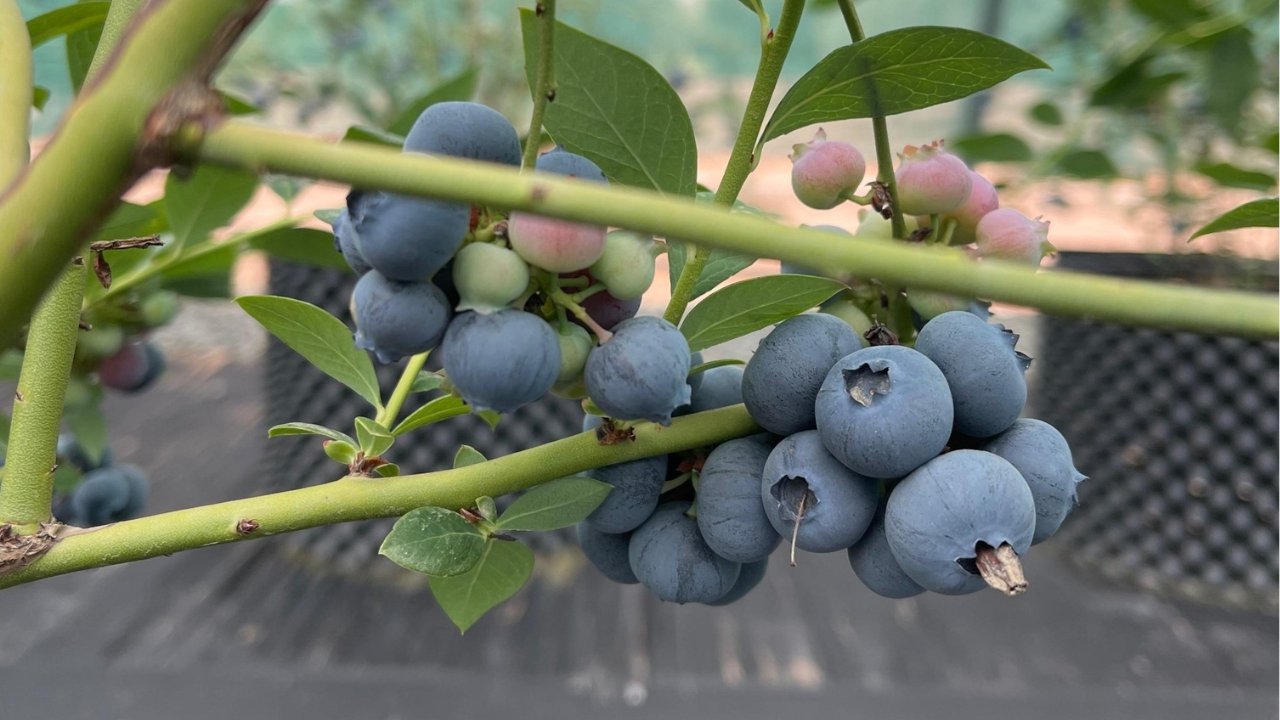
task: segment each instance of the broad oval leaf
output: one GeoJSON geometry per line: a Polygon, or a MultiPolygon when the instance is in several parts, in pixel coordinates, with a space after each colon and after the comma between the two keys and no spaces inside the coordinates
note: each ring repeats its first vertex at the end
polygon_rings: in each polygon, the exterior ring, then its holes
{"type": "Polygon", "coordinates": [[[258,185],[258,177],[252,173],[210,165],[199,165],[187,180],[179,179],[176,173],[170,173],[165,182],[165,211],[174,239],[167,249],[171,253],[180,252],[184,246],[206,241],[212,231],[228,223],[251,199],[258,185]]]}
{"type": "Polygon", "coordinates": [[[1025,162],[1033,159],[1033,152],[1024,140],[1008,132],[964,137],[947,142],[947,149],[959,156],[971,165],[981,162],[1025,162]]]}
{"type": "Polygon", "coordinates": [[[421,113],[432,105],[442,102],[471,100],[475,95],[478,78],[476,68],[468,68],[456,76],[442,82],[422,96],[409,103],[386,128],[387,132],[402,138],[406,136],[421,113]]]}
{"type": "Polygon", "coordinates": [[[455,455],[453,465],[454,469],[487,462],[485,456],[473,447],[469,445],[463,444],[459,449],[455,455]]]}
{"type": "Polygon", "coordinates": [[[404,419],[392,431],[393,435],[398,436],[423,426],[468,413],[470,408],[463,400],[451,395],[446,395],[432,400],[419,408],[404,419]]]}
{"type": "Polygon", "coordinates": [[[60,36],[104,23],[110,7],[110,2],[82,2],[61,7],[33,18],[27,22],[31,45],[34,48],[60,36]]]}
{"type": "MultiPolygon", "coordinates": [[[[547,104],[544,119],[545,130],[558,144],[595,162],[610,180],[621,184],[649,188],[670,194],[690,196],[695,194],[697,149],[691,121],[678,95],[662,75],[643,59],[557,21],[554,33],[554,57],[557,88],[555,101],[547,104]]],[[[526,72],[530,89],[536,86],[537,18],[533,10],[521,9],[526,72]]]]}
{"type": "Polygon", "coordinates": [[[828,55],[797,81],[784,96],[764,130],[760,145],[786,133],[817,123],[904,113],[959,99],[995,85],[1020,72],[1050,67],[1038,58],[997,38],[962,28],[919,26],[889,31],[840,48],[828,55]]]}
{"type": "Polygon", "coordinates": [[[298,422],[292,422],[274,426],[268,430],[268,438],[309,434],[322,436],[338,442],[345,443],[353,447],[358,445],[357,441],[344,433],[320,425],[298,422]]]}
{"type": "Polygon", "coordinates": [[[350,272],[350,268],[334,246],[334,237],[332,233],[312,228],[282,228],[252,238],[249,243],[250,247],[264,251],[277,258],[305,264],[350,272]]]}
{"type": "Polygon", "coordinates": [[[429,576],[429,584],[437,602],[458,628],[464,632],[490,609],[509,598],[521,589],[532,573],[534,562],[533,552],[520,543],[490,539],[485,544],[480,560],[468,572],[452,577],[429,576]]]}
{"type": "Polygon", "coordinates": [[[1280,227],[1280,198],[1267,198],[1246,203],[1226,212],[1203,226],[1192,235],[1189,241],[1207,235],[1232,230],[1254,227],[1280,227]]]}
{"type": "Polygon", "coordinates": [[[355,348],[351,333],[343,323],[323,309],[295,299],[273,296],[243,296],[235,300],[245,311],[275,336],[323,372],[352,389],[376,407],[381,409],[380,391],[373,365],[367,354],[355,348]]]}
{"type": "Polygon", "coordinates": [[[391,447],[395,440],[394,436],[385,428],[377,422],[366,417],[357,417],[354,422],[360,447],[366,457],[378,457],[391,447]]]}
{"type": "Polygon", "coordinates": [[[789,318],[815,306],[828,299],[845,287],[840,281],[828,278],[804,275],[789,274],[753,278],[729,285],[710,295],[691,310],[680,327],[693,352],[725,342],[789,318]]]}
{"type": "Polygon", "coordinates": [[[422,507],[411,511],[398,519],[378,551],[403,568],[433,576],[448,577],[466,573],[480,562],[486,541],[478,528],[454,511],[436,507],[422,507]]]}
{"type": "Polygon", "coordinates": [[[550,481],[533,488],[515,500],[500,517],[497,524],[500,528],[519,531],[548,531],[570,526],[584,519],[599,506],[612,489],[610,485],[587,477],[571,476],[550,481]]]}

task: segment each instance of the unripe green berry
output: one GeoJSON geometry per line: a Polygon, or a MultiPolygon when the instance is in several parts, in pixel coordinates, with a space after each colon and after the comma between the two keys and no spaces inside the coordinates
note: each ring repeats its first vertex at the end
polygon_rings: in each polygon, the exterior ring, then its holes
{"type": "Polygon", "coordinates": [[[165,325],[172,321],[180,308],[180,303],[177,294],[171,291],[161,290],[148,295],[142,302],[140,308],[141,317],[144,324],[149,328],[153,328],[165,325]]]}
{"type": "Polygon", "coordinates": [[[492,244],[479,242],[464,246],[457,254],[453,262],[452,275],[460,300],[457,310],[473,310],[483,313],[491,313],[506,307],[526,291],[529,281],[529,269],[525,260],[512,251],[492,244]]]}
{"type": "Polygon", "coordinates": [[[90,330],[80,332],[77,339],[76,352],[77,357],[82,360],[102,360],[114,354],[121,349],[125,336],[123,330],[117,326],[103,324],[95,326],[90,330]]]}
{"type": "Polygon", "coordinates": [[[631,300],[641,297],[650,287],[654,278],[654,258],[657,245],[650,236],[624,230],[617,230],[607,233],[603,254],[589,269],[590,275],[597,281],[604,284],[610,294],[620,300],[631,300]]]}
{"type": "Polygon", "coordinates": [[[586,393],[583,378],[583,371],[588,356],[595,346],[595,342],[587,330],[576,324],[568,323],[558,329],[557,338],[560,347],[561,363],[557,380],[552,390],[556,395],[574,399],[585,397],[586,393]]]}

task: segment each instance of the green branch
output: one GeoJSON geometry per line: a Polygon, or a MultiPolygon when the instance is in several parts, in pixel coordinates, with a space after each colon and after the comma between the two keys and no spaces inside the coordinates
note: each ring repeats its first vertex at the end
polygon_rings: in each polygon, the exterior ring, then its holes
{"type": "MultiPolygon", "coordinates": [[[[776,29],[770,37],[766,34],[757,71],[731,155],[715,195],[715,203],[724,207],[732,207],[757,160],[755,156],[757,140],[778,80],[800,21],[805,4],[804,0],[786,0],[776,29]]],[[[710,254],[710,248],[698,244],[694,253],[682,269],[664,314],[665,319],[675,325],[679,324],[710,254]]]]}
{"type": "Polygon", "coordinates": [[[1138,325],[1274,339],[1280,326],[1280,313],[1275,295],[1179,286],[1060,271],[1033,272],[1022,265],[986,260],[978,263],[956,248],[852,238],[832,244],[828,232],[790,227],[715,206],[635,188],[601,186],[552,177],[524,175],[513,169],[458,159],[399,153],[392,149],[354,143],[335,144],[229,120],[203,138],[198,128],[180,134],[174,142],[188,158],[229,166],[319,178],[362,187],[519,210],[591,224],[621,227],[689,241],[756,257],[775,258],[825,270],[830,276],[875,278],[886,283],[1001,301],[1054,313],[1138,325]]]}
{"type": "Polygon", "coordinates": [[[121,191],[150,166],[166,160],[163,153],[164,133],[196,109],[204,111],[206,95],[202,84],[250,18],[259,11],[263,0],[171,0],[148,4],[144,16],[126,32],[125,39],[99,77],[88,84],[46,148],[0,200],[0,312],[0,347],[8,346],[47,289],[81,247],[84,239],[118,202],[121,191]],[[184,92],[171,94],[180,85],[184,92]]]}
{"type": "Polygon", "coordinates": [[[108,59],[115,50],[129,25],[146,0],[111,0],[111,4],[107,15],[99,42],[86,75],[86,82],[98,76],[108,59]]]}
{"type": "Polygon", "coordinates": [[[547,104],[554,100],[556,88],[554,57],[555,0],[539,0],[536,4],[536,13],[538,20],[538,48],[536,78],[532,94],[533,106],[529,132],[526,138],[522,162],[522,167],[526,169],[534,168],[542,136],[543,120],[547,104]]]}
{"type": "Polygon", "coordinates": [[[599,445],[593,433],[585,433],[475,465],[444,471],[383,479],[350,478],[286,492],[161,514],[106,526],[63,538],[45,555],[24,568],[0,577],[0,588],[85,569],[141,560],[195,548],[284,533],[334,523],[396,516],[425,505],[452,508],[471,507],[480,496],[497,497],[590,468],[714,444],[760,431],[742,405],[675,419],[668,429],[647,422],[635,425],[635,442],[606,446],[599,445]]]}
{"type": "Polygon", "coordinates": [[[31,113],[33,72],[30,39],[26,25],[15,0],[0,0],[0,192],[16,178],[27,164],[29,157],[29,118],[31,113]]]}
{"type": "MultiPolygon", "coordinates": [[[[906,236],[906,225],[899,208],[898,190],[895,179],[893,167],[893,157],[888,135],[886,118],[881,115],[873,115],[872,120],[877,162],[877,181],[886,187],[889,193],[892,212],[891,223],[892,237],[903,240],[906,236]]],[[[853,43],[858,42],[866,37],[852,0],[837,0],[853,43]]],[[[869,92],[876,92],[875,82],[869,82],[869,92]]],[[[873,107],[879,103],[873,102],[873,107]]]]}

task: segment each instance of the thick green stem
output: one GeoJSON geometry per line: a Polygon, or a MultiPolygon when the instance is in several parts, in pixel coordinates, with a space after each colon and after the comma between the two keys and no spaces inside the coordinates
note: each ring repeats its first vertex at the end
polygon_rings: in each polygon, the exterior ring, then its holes
{"type": "MultiPolygon", "coordinates": [[[[893,157],[888,135],[886,117],[877,115],[872,117],[873,130],[877,160],[877,180],[888,189],[892,212],[891,225],[893,238],[904,239],[906,235],[906,225],[899,208],[898,190],[895,181],[893,167],[893,157]]],[[[853,43],[865,39],[865,33],[852,0],[837,0],[853,43]]],[[[874,83],[869,83],[869,90],[874,93],[876,89],[874,83]]]]}
{"type": "Polygon", "coordinates": [[[98,76],[119,43],[129,25],[146,0],[111,0],[111,4],[105,21],[100,39],[86,76],[86,80],[92,79],[98,76]]]}
{"type": "Polygon", "coordinates": [[[0,486],[0,524],[13,524],[21,532],[35,530],[37,523],[49,521],[60,419],[75,348],[80,315],[80,298],[85,282],[85,267],[71,264],[36,310],[28,333],[23,364],[15,393],[12,422],[8,443],[4,481],[0,486]]]}
{"type": "Polygon", "coordinates": [[[397,516],[422,505],[456,508],[473,506],[479,496],[497,497],[590,468],[718,443],[760,431],[741,404],[726,408],[675,419],[668,429],[647,422],[635,425],[635,441],[607,446],[599,445],[592,431],[479,464],[450,470],[384,479],[349,478],[297,490],[173,512],[110,525],[61,539],[47,554],[22,569],[0,577],[0,588],[85,569],[140,560],[190,549],[294,531],[333,523],[397,516]]]}
{"type": "Polygon", "coordinates": [[[175,142],[189,159],[242,168],[319,178],[356,186],[457,201],[479,203],[597,225],[621,227],[667,237],[674,237],[757,257],[775,258],[819,269],[829,276],[875,278],[885,283],[994,300],[1041,309],[1045,312],[1139,325],[1275,339],[1280,322],[1276,295],[1170,285],[1061,271],[1034,272],[1024,266],[990,259],[978,263],[956,248],[852,238],[834,244],[824,231],[791,227],[723,208],[641,189],[601,185],[569,179],[522,174],[513,169],[452,158],[409,154],[361,143],[335,144],[229,120],[203,138],[198,131],[180,134],[175,142]]]}
{"type": "MultiPolygon", "coordinates": [[[[755,152],[760,131],[765,119],[779,77],[801,18],[805,4],[804,0],[785,0],[777,28],[762,44],[761,58],[733,149],[715,196],[715,203],[724,207],[732,207],[756,162],[755,152]]],[[[696,244],[693,254],[682,268],[663,317],[670,323],[679,325],[712,249],[696,244]]]]}
{"type": "Polygon", "coordinates": [[[376,422],[389,429],[396,421],[401,409],[428,357],[429,351],[411,356],[395,388],[384,409],[377,415],[376,422]]]}
{"type": "Polygon", "coordinates": [[[538,48],[536,76],[533,92],[533,107],[529,131],[526,138],[522,161],[522,168],[529,169],[535,165],[542,136],[543,120],[547,104],[554,101],[556,86],[554,61],[555,0],[538,0],[535,7],[538,20],[538,48]]]}
{"type": "Polygon", "coordinates": [[[100,76],[88,83],[49,144],[16,183],[0,195],[0,305],[0,348],[9,344],[48,288],[80,249],[85,237],[118,203],[123,188],[152,165],[164,162],[165,129],[204,109],[202,84],[246,25],[260,9],[264,0],[172,0],[147,4],[142,16],[132,25],[100,76]],[[170,94],[181,85],[181,99],[170,94]],[[161,103],[167,96],[175,102],[161,103]]]}
{"type": "Polygon", "coordinates": [[[33,72],[30,40],[27,27],[15,0],[0,0],[0,191],[18,176],[29,160],[29,119],[31,111],[33,72]]]}

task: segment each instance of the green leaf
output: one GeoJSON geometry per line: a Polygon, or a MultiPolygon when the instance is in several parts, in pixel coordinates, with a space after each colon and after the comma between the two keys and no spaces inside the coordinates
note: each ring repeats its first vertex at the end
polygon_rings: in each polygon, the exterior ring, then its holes
{"type": "Polygon", "coordinates": [[[181,252],[187,245],[205,242],[212,231],[228,223],[251,199],[258,185],[258,176],[248,172],[211,165],[198,165],[187,180],[179,179],[176,173],[170,173],[165,182],[165,210],[174,238],[167,250],[173,253],[181,252]]]}
{"type": "Polygon", "coordinates": [[[108,445],[107,423],[99,405],[92,404],[67,413],[64,418],[67,429],[75,435],[89,461],[95,464],[100,462],[108,445]]]}
{"type": "Polygon", "coordinates": [[[501,413],[491,410],[479,410],[476,414],[489,425],[491,430],[495,429],[502,417],[501,413]]]}
{"type": "Polygon", "coordinates": [[[344,433],[320,425],[298,422],[291,422],[271,427],[268,432],[269,438],[310,434],[323,436],[337,442],[345,443],[353,447],[358,445],[357,441],[344,433]]]}
{"type": "Polygon", "coordinates": [[[67,34],[65,44],[65,49],[68,67],[68,73],[74,91],[77,95],[81,90],[103,31],[103,24],[99,22],[67,34]]]}
{"type": "Polygon", "coordinates": [[[238,256],[237,248],[233,246],[213,246],[212,250],[195,254],[166,266],[160,274],[164,287],[188,296],[199,297],[230,297],[230,274],[238,256]]]}
{"type": "Polygon", "coordinates": [[[326,455],[331,459],[343,465],[349,466],[356,460],[357,452],[356,447],[344,441],[331,440],[323,443],[323,449],[326,455]]]}
{"type": "Polygon", "coordinates": [[[1218,163],[1216,164],[1201,164],[1194,167],[1197,172],[1213,180],[1222,186],[1266,191],[1276,185],[1276,177],[1264,172],[1245,169],[1228,163],[1218,163]]]}
{"type": "Polygon", "coordinates": [[[368,143],[400,149],[404,146],[404,137],[386,132],[376,128],[362,125],[354,125],[349,127],[342,138],[342,142],[359,142],[368,143]]]}
{"type": "Polygon", "coordinates": [[[1274,154],[1280,154],[1280,132],[1272,132],[1264,137],[1260,143],[1260,147],[1270,151],[1274,154]]]}
{"type": "Polygon", "coordinates": [[[485,456],[477,450],[469,445],[464,444],[460,447],[455,456],[453,464],[454,469],[487,462],[485,456]]]}
{"type": "Polygon", "coordinates": [[[385,463],[374,468],[374,472],[381,477],[397,477],[400,473],[400,469],[398,465],[394,463],[385,463]]]}
{"type": "Polygon", "coordinates": [[[387,132],[401,137],[406,136],[421,113],[432,105],[442,102],[471,100],[475,95],[478,78],[476,68],[468,68],[456,76],[444,81],[428,92],[407,105],[387,127],[387,132]]]}
{"type": "Polygon", "coordinates": [[[366,457],[379,457],[394,444],[395,438],[387,429],[375,421],[365,417],[357,417],[354,422],[360,447],[366,457]]]}
{"type": "Polygon", "coordinates": [[[318,219],[332,226],[335,221],[341,214],[344,208],[323,208],[313,211],[313,215],[318,219]]]}
{"type": "Polygon", "coordinates": [[[40,86],[33,86],[33,94],[32,105],[38,110],[43,110],[50,96],[50,89],[40,86]]]}
{"type": "Polygon", "coordinates": [[[1062,125],[1064,121],[1062,113],[1058,106],[1052,102],[1044,101],[1032,107],[1029,111],[1029,116],[1036,121],[1042,124],[1050,126],[1058,126],[1062,125]]]}
{"type": "Polygon", "coordinates": [[[373,365],[367,354],[355,348],[351,333],[343,323],[322,309],[295,299],[272,296],[246,296],[235,299],[240,306],[271,333],[323,372],[355,391],[377,408],[381,409],[380,391],[373,365]]]}
{"type": "Polygon", "coordinates": [[[486,542],[478,528],[453,511],[435,507],[422,507],[411,511],[397,520],[378,552],[406,569],[435,576],[446,577],[459,575],[472,569],[480,561],[486,542]]]}
{"type": "Polygon", "coordinates": [[[350,272],[350,268],[344,260],[342,254],[334,249],[334,237],[332,233],[312,228],[282,228],[254,238],[249,242],[250,247],[264,251],[277,258],[305,264],[350,272]]]}
{"type": "MultiPolygon", "coordinates": [[[[690,299],[696,298],[715,288],[726,280],[754,263],[757,258],[713,248],[710,254],[690,299]]],[[[668,239],[668,260],[670,284],[674,288],[687,261],[689,245],[681,241],[668,239]]],[[[740,201],[735,201],[731,211],[759,217],[771,217],[767,213],[740,201]]],[[[697,193],[696,200],[709,204],[714,203],[715,193],[709,190],[702,190],[697,193]]]]}
{"type": "Polygon", "coordinates": [[[421,371],[415,379],[410,389],[411,393],[427,392],[439,388],[442,383],[444,378],[438,374],[428,371],[421,371]]]}
{"type": "Polygon", "coordinates": [[[399,423],[392,431],[393,435],[398,436],[423,426],[468,413],[471,408],[461,399],[450,395],[446,395],[432,400],[416,410],[399,423]]]}
{"type": "MultiPolygon", "coordinates": [[[[643,59],[557,21],[555,31],[556,99],[547,105],[544,121],[547,132],[562,146],[595,162],[610,180],[620,184],[655,189],[669,194],[693,196],[696,185],[697,153],[695,137],[687,111],[667,80],[643,59]]],[[[536,85],[537,21],[533,10],[520,9],[524,41],[525,67],[530,89],[536,85]]]]}
{"type": "Polygon", "coordinates": [[[727,366],[736,366],[745,365],[745,361],[734,359],[723,359],[702,363],[691,368],[688,374],[690,376],[704,372],[711,369],[727,366]]]}
{"type": "Polygon", "coordinates": [[[759,16],[763,16],[764,12],[765,12],[761,0],[739,0],[740,3],[759,16]]]}
{"type": "Polygon", "coordinates": [[[1109,77],[1095,88],[1090,97],[1089,104],[1096,107],[1113,107],[1125,109],[1141,109],[1165,94],[1171,86],[1186,78],[1186,72],[1170,72],[1153,75],[1150,70],[1151,63],[1154,59],[1154,55],[1146,54],[1134,59],[1123,65],[1117,66],[1109,77]]]}
{"type": "Polygon", "coordinates": [[[81,2],[56,9],[33,18],[27,22],[27,26],[32,47],[37,47],[60,36],[69,34],[104,22],[110,7],[110,2],[81,2]]]}
{"type": "Polygon", "coordinates": [[[1205,235],[1232,230],[1253,227],[1280,227],[1280,198],[1267,198],[1243,204],[1219,216],[1202,227],[1193,234],[1189,241],[1205,235]]]}
{"type": "Polygon", "coordinates": [[[1025,162],[1031,160],[1033,156],[1032,150],[1020,137],[1007,133],[996,133],[987,135],[971,136],[948,142],[947,148],[970,164],[982,162],[1025,162]]]}
{"type": "Polygon", "coordinates": [[[430,587],[439,605],[463,633],[490,609],[514,595],[527,581],[533,570],[534,556],[528,548],[517,542],[509,542],[490,539],[485,544],[480,560],[466,573],[451,577],[429,576],[430,587]]]}
{"type": "Polygon", "coordinates": [[[84,476],[77,467],[69,463],[58,464],[54,474],[54,480],[53,485],[55,494],[67,494],[74,490],[80,483],[84,476]]]}
{"type": "Polygon", "coordinates": [[[1248,30],[1240,29],[1224,34],[1216,40],[1210,50],[1207,64],[1208,70],[1204,91],[1206,108],[1224,130],[1233,135],[1239,131],[1241,118],[1246,115],[1243,109],[1258,87],[1261,76],[1259,62],[1253,51],[1248,30]]]}
{"type": "Polygon", "coordinates": [[[235,116],[241,116],[258,114],[261,110],[251,102],[248,98],[233,92],[225,90],[218,90],[228,114],[235,116]]]}
{"type": "Polygon", "coordinates": [[[572,476],[554,480],[535,487],[516,499],[500,517],[497,524],[500,528],[519,531],[549,531],[572,525],[584,519],[601,504],[612,489],[611,485],[586,477],[572,476]]]}
{"type": "MultiPolygon", "coordinates": [[[[123,201],[90,238],[95,241],[102,240],[123,239],[161,233],[166,229],[165,219],[158,204],[139,205],[123,201]]],[[[134,252],[139,255],[146,254],[134,252]]]]}
{"type": "Polygon", "coordinates": [[[799,79],[784,96],[764,130],[760,144],[787,133],[817,123],[903,113],[966,97],[1024,71],[1049,67],[1043,61],[1017,47],[981,33],[958,28],[920,26],[890,31],[835,50],[799,79]]]}
{"type": "Polygon", "coordinates": [[[1119,173],[1114,164],[1106,153],[1096,150],[1075,150],[1065,154],[1057,161],[1056,170],[1062,174],[1083,179],[1101,179],[1117,177],[1119,173]]]}
{"type": "MultiPolygon", "coordinates": [[[[19,376],[23,359],[23,355],[22,351],[15,349],[8,349],[0,353],[0,381],[13,382],[17,380],[19,376]]],[[[3,437],[7,439],[7,427],[3,437]]]]}
{"type": "Polygon", "coordinates": [[[789,274],[753,278],[729,285],[710,295],[691,310],[681,325],[681,331],[689,342],[692,353],[733,339],[784,320],[813,307],[830,298],[845,287],[839,280],[813,276],[789,274]]]}
{"type": "Polygon", "coordinates": [[[476,499],[476,508],[479,515],[491,524],[496,522],[497,518],[497,511],[496,504],[492,497],[485,496],[476,499]]]}
{"type": "Polygon", "coordinates": [[[291,203],[300,193],[310,185],[312,181],[292,176],[271,174],[264,177],[263,182],[274,193],[287,203],[291,203]]]}

